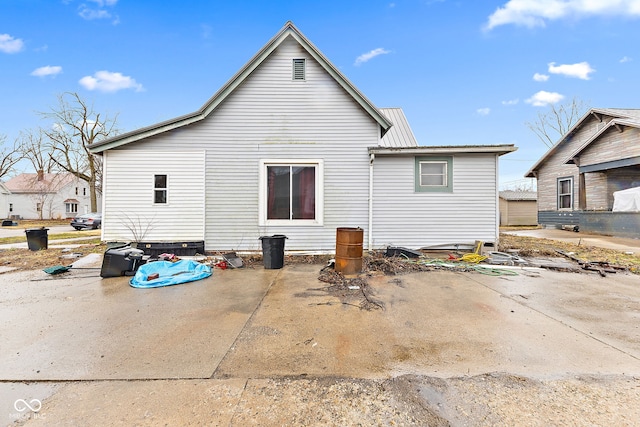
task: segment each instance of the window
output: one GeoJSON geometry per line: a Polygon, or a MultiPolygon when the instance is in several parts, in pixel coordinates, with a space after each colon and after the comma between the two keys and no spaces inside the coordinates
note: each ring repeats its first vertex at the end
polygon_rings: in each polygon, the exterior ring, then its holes
{"type": "Polygon", "coordinates": [[[323,166],[321,161],[261,161],[260,221],[262,225],[313,224],[322,224],[322,170],[323,166]]]}
{"type": "Polygon", "coordinates": [[[41,212],[42,210],[42,203],[38,203],[37,202],[36,207],[37,212],[41,212]]]}
{"type": "Polygon", "coordinates": [[[452,184],[452,157],[416,157],[415,162],[415,192],[451,192],[453,187],[452,184]]]}
{"type": "Polygon", "coordinates": [[[86,196],[86,188],[83,188],[83,196],[86,196]]]}
{"type": "Polygon", "coordinates": [[[75,187],[75,195],[78,195],[79,194],[78,189],[78,187],[75,187]]]}
{"type": "Polygon", "coordinates": [[[65,203],[66,213],[74,213],[74,214],[78,212],[78,204],[76,203],[65,203]]]}
{"type": "Polygon", "coordinates": [[[154,204],[167,204],[167,175],[154,175],[154,204]]]}
{"type": "Polygon", "coordinates": [[[13,203],[10,203],[9,206],[9,212],[13,212],[13,203]]]}
{"type": "Polygon", "coordinates": [[[558,209],[571,209],[573,206],[573,177],[566,177],[564,178],[559,178],[558,181],[557,193],[558,195],[558,209]]]}
{"type": "Polygon", "coordinates": [[[305,59],[293,59],[293,69],[292,76],[293,80],[303,80],[303,82],[306,78],[305,71],[305,59]]]}

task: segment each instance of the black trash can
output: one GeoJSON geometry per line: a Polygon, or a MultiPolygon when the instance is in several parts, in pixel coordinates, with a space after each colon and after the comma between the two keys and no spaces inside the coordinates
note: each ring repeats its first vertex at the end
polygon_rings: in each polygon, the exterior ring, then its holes
{"type": "Polygon", "coordinates": [[[48,248],[48,229],[43,227],[44,228],[32,229],[26,229],[25,231],[29,250],[34,251],[43,250],[48,248]]]}
{"type": "Polygon", "coordinates": [[[263,263],[265,269],[279,269],[283,267],[284,261],[284,250],[286,235],[274,235],[272,236],[263,236],[259,238],[262,242],[263,263]]]}

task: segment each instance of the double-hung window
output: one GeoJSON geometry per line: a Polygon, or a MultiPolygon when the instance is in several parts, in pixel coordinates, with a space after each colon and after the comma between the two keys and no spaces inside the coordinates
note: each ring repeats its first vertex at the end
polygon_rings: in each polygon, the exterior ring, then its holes
{"type": "Polygon", "coordinates": [[[573,177],[565,177],[563,178],[559,178],[557,182],[557,187],[558,209],[572,209],[573,205],[573,177]]]}
{"type": "Polygon", "coordinates": [[[308,225],[322,224],[322,184],[323,164],[321,160],[262,160],[261,164],[260,187],[260,221],[262,225],[289,225],[293,224],[308,225]]]}
{"type": "Polygon", "coordinates": [[[168,190],[167,179],[167,175],[154,175],[154,204],[167,204],[167,194],[168,190]]]}
{"type": "Polygon", "coordinates": [[[453,192],[452,177],[452,157],[431,157],[426,156],[415,158],[415,192],[453,192]]]}

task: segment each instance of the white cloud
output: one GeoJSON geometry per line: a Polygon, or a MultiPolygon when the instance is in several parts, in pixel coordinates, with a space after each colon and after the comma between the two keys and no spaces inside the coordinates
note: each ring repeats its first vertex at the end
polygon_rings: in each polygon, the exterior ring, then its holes
{"type": "Polygon", "coordinates": [[[622,58],[621,58],[619,62],[622,63],[631,62],[632,60],[632,58],[625,56],[622,58]]]}
{"type": "Polygon", "coordinates": [[[88,20],[109,19],[113,18],[112,24],[117,25],[120,21],[118,15],[114,16],[107,8],[112,7],[116,5],[118,0],[88,0],[96,5],[95,6],[86,4],[84,3],[79,6],[79,11],[78,13],[83,19],[88,20]]]}
{"type": "Polygon", "coordinates": [[[103,92],[114,92],[125,89],[133,89],[137,92],[144,90],[143,86],[135,81],[135,79],[117,72],[99,71],[92,76],[86,76],[80,79],[79,82],[82,86],[88,90],[97,90],[103,92]]]}
{"type": "Polygon", "coordinates": [[[564,64],[556,66],[554,62],[548,64],[549,66],[548,71],[553,74],[559,74],[564,75],[568,77],[573,77],[585,80],[589,80],[590,78],[589,74],[597,71],[591,67],[588,62],[584,62],[573,64],[564,64]]]}
{"type": "Polygon", "coordinates": [[[90,1],[97,4],[99,6],[97,7],[114,6],[116,3],[117,5],[118,0],[88,0],[90,1]]]}
{"type": "Polygon", "coordinates": [[[20,52],[24,48],[24,44],[23,40],[14,38],[8,34],[0,34],[0,52],[8,53],[8,54],[20,52]]]}
{"type": "Polygon", "coordinates": [[[539,82],[547,82],[550,76],[544,74],[536,73],[535,73],[533,77],[533,80],[539,82]]]}
{"type": "Polygon", "coordinates": [[[517,99],[502,101],[502,105],[508,105],[506,106],[515,105],[519,103],[519,99],[515,98],[517,99]]]}
{"type": "Polygon", "coordinates": [[[537,107],[542,106],[546,106],[550,104],[554,104],[561,101],[565,97],[560,94],[555,92],[539,91],[530,98],[524,101],[527,103],[537,107]]]}
{"type": "Polygon", "coordinates": [[[487,107],[483,108],[480,108],[476,110],[476,112],[478,115],[485,116],[489,115],[491,111],[491,109],[487,107]]]}
{"type": "Polygon", "coordinates": [[[79,14],[83,19],[87,20],[106,19],[111,18],[112,15],[106,10],[102,9],[92,9],[86,6],[87,5],[82,5],[80,8],[79,14]]]}
{"type": "Polygon", "coordinates": [[[49,65],[38,68],[36,69],[30,74],[33,76],[39,77],[54,76],[61,73],[62,71],[62,67],[60,66],[47,66],[49,65]]]}
{"type": "Polygon", "coordinates": [[[513,24],[529,27],[544,27],[546,22],[566,18],[576,18],[591,16],[640,16],[640,0],[609,0],[605,1],[599,0],[510,0],[503,6],[498,8],[488,19],[484,29],[490,30],[501,25],[513,24]]]}
{"type": "Polygon", "coordinates": [[[391,51],[389,51],[383,48],[378,48],[359,56],[356,58],[355,65],[357,66],[370,60],[377,56],[391,53],[391,51]]]}

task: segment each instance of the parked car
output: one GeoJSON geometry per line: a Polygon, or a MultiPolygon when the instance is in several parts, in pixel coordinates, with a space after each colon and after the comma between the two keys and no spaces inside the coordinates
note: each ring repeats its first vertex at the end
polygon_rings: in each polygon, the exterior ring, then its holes
{"type": "Polygon", "coordinates": [[[96,229],[101,228],[101,213],[89,213],[77,216],[71,221],[70,225],[77,230],[80,230],[85,228],[96,229]]]}

